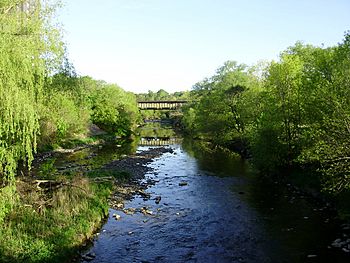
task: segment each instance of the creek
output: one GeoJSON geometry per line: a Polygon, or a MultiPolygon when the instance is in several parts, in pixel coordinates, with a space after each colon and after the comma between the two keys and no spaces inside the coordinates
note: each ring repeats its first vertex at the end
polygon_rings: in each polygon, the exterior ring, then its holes
{"type": "Polygon", "coordinates": [[[128,214],[118,210],[110,209],[108,219],[90,248],[84,254],[80,262],[279,262],[324,262],[341,263],[350,262],[349,254],[331,245],[334,240],[344,234],[337,219],[323,203],[319,203],[305,196],[288,185],[257,179],[248,163],[235,154],[223,149],[214,149],[206,144],[180,138],[170,129],[161,129],[160,124],[143,127],[140,145],[116,147],[106,147],[91,153],[92,149],[74,156],[76,160],[89,160],[86,156],[93,155],[95,159],[105,161],[97,161],[97,166],[136,150],[140,152],[153,147],[169,147],[173,150],[155,159],[149,165],[153,170],[146,174],[144,181],[153,181],[146,191],[152,198],[146,199],[137,195],[132,199],[124,203],[126,210],[136,209],[146,211],[128,214]]]}

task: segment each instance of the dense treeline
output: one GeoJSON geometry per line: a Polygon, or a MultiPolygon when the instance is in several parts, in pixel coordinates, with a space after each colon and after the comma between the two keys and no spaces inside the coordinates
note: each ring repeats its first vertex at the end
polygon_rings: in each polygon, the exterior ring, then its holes
{"type": "Polygon", "coordinates": [[[162,89],[161,88],[158,92],[148,91],[148,93],[142,93],[136,94],[138,102],[139,101],[154,101],[173,100],[186,100],[190,98],[190,92],[188,91],[181,91],[172,93],[168,93],[168,92],[162,89]]]}
{"type": "Polygon", "coordinates": [[[218,70],[214,76],[194,85],[192,96],[196,98],[196,102],[184,109],[183,123],[186,130],[194,136],[210,140],[218,144],[225,145],[239,151],[243,154],[252,156],[252,161],[260,171],[271,173],[279,172],[283,169],[295,167],[312,170],[318,175],[324,189],[335,193],[350,188],[350,34],[347,32],[343,41],[336,46],[327,48],[305,45],[299,42],[281,53],[279,61],[275,61],[251,67],[233,62],[227,62],[218,70]]]}
{"type": "Polygon", "coordinates": [[[138,110],[135,95],[129,92],[126,92],[115,84],[108,84],[102,81],[96,81],[89,77],[79,77],[74,74],[63,71],[47,79],[43,100],[44,109],[41,120],[41,131],[39,139],[42,146],[59,144],[63,141],[68,140],[87,135],[89,131],[89,126],[93,123],[108,132],[123,137],[131,135],[135,127],[138,120],[138,110]]]}

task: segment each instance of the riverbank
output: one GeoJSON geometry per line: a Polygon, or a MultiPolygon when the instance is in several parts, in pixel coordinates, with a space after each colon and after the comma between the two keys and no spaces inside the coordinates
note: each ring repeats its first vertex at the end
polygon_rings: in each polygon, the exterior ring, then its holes
{"type": "MultiPolygon", "coordinates": [[[[13,206],[4,221],[0,234],[0,262],[62,262],[74,258],[77,252],[94,237],[96,232],[101,226],[108,214],[109,207],[116,203],[116,196],[119,196],[118,203],[124,198],[130,198],[137,191],[141,191],[138,182],[148,170],[145,165],[168,150],[161,149],[151,149],[128,156],[124,154],[118,155],[114,161],[104,160],[104,166],[99,168],[100,162],[93,161],[90,165],[85,164],[92,159],[100,157],[98,151],[105,146],[100,144],[98,145],[89,145],[43,154],[34,162],[38,167],[30,176],[18,177],[16,184],[16,193],[13,206]],[[60,164],[59,160],[63,155],[76,161],[60,164]]],[[[123,148],[122,144],[114,144],[115,149],[123,148]]]]}

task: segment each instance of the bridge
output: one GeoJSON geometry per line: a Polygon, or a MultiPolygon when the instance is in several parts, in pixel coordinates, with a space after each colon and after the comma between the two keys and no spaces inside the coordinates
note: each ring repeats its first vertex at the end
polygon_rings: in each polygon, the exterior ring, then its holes
{"type": "Polygon", "coordinates": [[[138,144],[142,146],[164,146],[176,144],[180,143],[182,141],[180,138],[172,137],[173,138],[167,137],[161,137],[157,138],[153,137],[142,137],[139,143],[138,144]]]}
{"type": "Polygon", "coordinates": [[[188,101],[182,100],[171,101],[169,100],[167,101],[138,101],[138,108],[141,110],[176,110],[178,109],[185,104],[189,102],[188,101]]]}

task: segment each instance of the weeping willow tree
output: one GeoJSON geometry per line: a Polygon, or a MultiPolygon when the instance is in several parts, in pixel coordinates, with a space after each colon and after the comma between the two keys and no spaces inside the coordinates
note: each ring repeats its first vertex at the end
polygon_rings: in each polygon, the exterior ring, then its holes
{"type": "Polygon", "coordinates": [[[54,7],[53,3],[36,0],[0,0],[0,180],[1,184],[0,193],[0,222],[8,210],[15,195],[14,179],[18,162],[22,160],[29,165],[33,159],[33,153],[36,147],[37,136],[39,129],[37,108],[41,97],[41,91],[45,77],[49,74],[53,66],[60,56],[60,50],[59,31],[51,26],[50,22],[54,7]]]}

